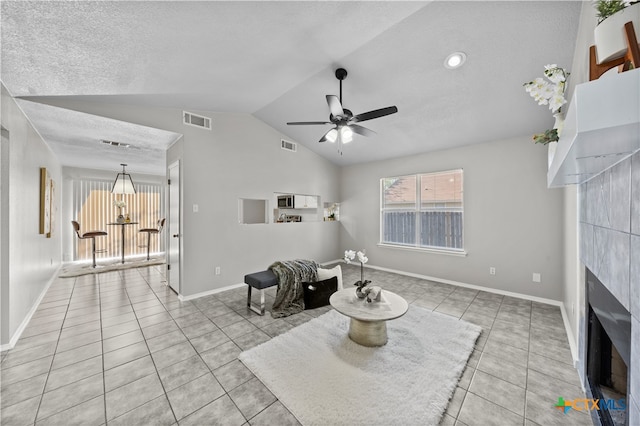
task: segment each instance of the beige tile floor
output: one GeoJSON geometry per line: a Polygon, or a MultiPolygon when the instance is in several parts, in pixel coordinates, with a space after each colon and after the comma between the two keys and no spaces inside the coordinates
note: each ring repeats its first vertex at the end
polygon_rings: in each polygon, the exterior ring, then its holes
{"type": "MultiPolygon", "coordinates": [[[[246,309],[246,288],[237,289],[183,303],[166,286],[160,267],[149,267],[59,280],[53,283],[15,347],[1,354],[1,425],[148,425],[211,425],[297,425],[297,420],[237,358],[241,352],[326,312],[326,307],[275,320],[268,313],[261,317],[246,309]]],[[[588,414],[573,411],[564,414],[553,407],[559,396],[569,399],[584,397],[574,370],[560,312],[557,307],[368,269],[365,278],[406,298],[411,304],[473,322],[484,328],[441,423],[445,425],[591,425],[588,414]]],[[[359,268],[343,265],[345,283],[355,282],[359,277],[359,268]]],[[[269,290],[268,303],[273,302],[274,288],[269,290]]]]}

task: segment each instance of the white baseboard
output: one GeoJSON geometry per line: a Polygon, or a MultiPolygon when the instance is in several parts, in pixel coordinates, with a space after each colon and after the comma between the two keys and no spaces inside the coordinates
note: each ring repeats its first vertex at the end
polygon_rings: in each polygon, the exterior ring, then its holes
{"type": "Polygon", "coordinates": [[[36,300],[20,325],[15,332],[11,337],[9,343],[0,346],[0,352],[12,349],[14,347],[21,336],[38,307],[50,287],[57,277],[63,265],[61,263],[47,283],[36,300]]]}
{"type": "Polygon", "coordinates": [[[561,303],[560,307],[564,325],[569,343],[573,364],[574,368],[578,368],[578,350],[576,346],[576,342],[575,337],[572,330],[568,315],[566,311],[564,303],[561,303]]]}
{"type": "MultiPolygon", "coordinates": [[[[220,293],[225,291],[234,289],[242,287],[248,285],[245,283],[238,283],[240,284],[235,284],[216,289],[187,296],[178,295],[180,301],[188,301],[203,297],[214,294],[220,293]]],[[[335,260],[326,262],[319,264],[324,266],[342,262],[341,258],[335,260]]]]}
{"type": "Polygon", "coordinates": [[[407,272],[393,269],[369,265],[365,265],[365,268],[369,268],[373,269],[412,277],[432,281],[453,285],[496,294],[533,301],[560,307],[563,303],[560,301],[513,292],[487,287],[451,280],[435,277],[407,272]]]}
{"type": "Polygon", "coordinates": [[[577,368],[578,360],[577,348],[567,313],[564,304],[560,301],[507,291],[481,286],[445,279],[391,269],[369,265],[364,266],[369,268],[427,280],[469,288],[488,292],[542,303],[559,307],[561,312],[564,327],[566,331],[572,357],[574,368],[577,368]]]}
{"type": "MultiPolygon", "coordinates": [[[[566,330],[569,342],[571,352],[575,367],[577,363],[577,349],[575,346],[574,338],[564,305],[561,301],[529,295],[487,287],[436,277],[413,273],[387,268],[370,265],[363,265],[367,268],[378,270],[421,279],[453,285],[496,294],[538,302],[559,307],[562,315],[564,326],[566,330]]],[[[178,295],[181,301],[187,301],[210,295],[245,286],[245,283],[241,283],[187,296],[178,295]]],[[[338,263],[343,263],[342,259],[332,260],[320,264],[324,267],[338,263]]]]}
{"type": "Polygon", "coordinates": [[[207,291],[186,296],[178,295],[180,301],[188,301],[206,296],[215,294],[220,293],[225,291],[248,286],[244,283],[238,283],[240,284],[235,284],[228,286],[207,291]]]}

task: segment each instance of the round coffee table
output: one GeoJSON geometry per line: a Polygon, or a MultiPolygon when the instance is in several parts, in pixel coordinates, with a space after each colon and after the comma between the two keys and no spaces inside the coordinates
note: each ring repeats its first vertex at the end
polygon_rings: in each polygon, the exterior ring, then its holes
{"type": "Polygon", "coordinates": [[[365,299],[357,298],[355,287],[336,292],[330,296],[330,303],[332,307],[342,314],[350,317],[349,336],[352,341],[364,346],[372,347],[384,345],[388,342],[386,321],[400,317],[408,311],[408,303],[401,296],[386,290],[382,290],[381,301],[368,303],[365,299]]]}

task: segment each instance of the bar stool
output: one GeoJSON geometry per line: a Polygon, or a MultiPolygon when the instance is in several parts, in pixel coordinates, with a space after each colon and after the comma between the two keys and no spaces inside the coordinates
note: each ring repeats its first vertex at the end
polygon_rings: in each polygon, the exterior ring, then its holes
{"type": "Polygon", "coordinates": [[[157,221],[157,228],[143,228],[138,231],[140,233],[147,233],[147,261],[151,260],[150,259],[150,240],[151,234],[159,234],[162,230],[164,226],[165,222],[165,218],[163,218],[157,221]]]}
{"type": "MultiPolygon", "coordinates": [[[[92,239],[92,244],[93,268],[96,268],[96,254],[95,237],[100,236],[105,236],[109,234],[105,231],[90,231],[80,234],[80,224],[76,221],[71,221],[75,231],[79,239],[92,239]]],[[[106,251],[106,249],[98,251],[101,253],[106,251]]]]}

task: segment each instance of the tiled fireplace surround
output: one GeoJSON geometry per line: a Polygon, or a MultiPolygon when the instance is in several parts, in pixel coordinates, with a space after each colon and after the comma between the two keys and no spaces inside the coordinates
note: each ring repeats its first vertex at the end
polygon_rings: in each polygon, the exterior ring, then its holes
{"type": "MultiPolygon", "coordinates": [[[[628,402],[629,412],[629,425],[640,425],[640,354],[640,151],[612,168],[602,173],[580,186],[580,260],[609,290],[632,315],[631,334],[631,362],[629,367],[630,397],[628,402]]],[[[587,309],[583,300],[579,339],[579,362],[578,369],[583,385],[587,388],[585,374],[587,338],[586,333],[587,309]]]]}

